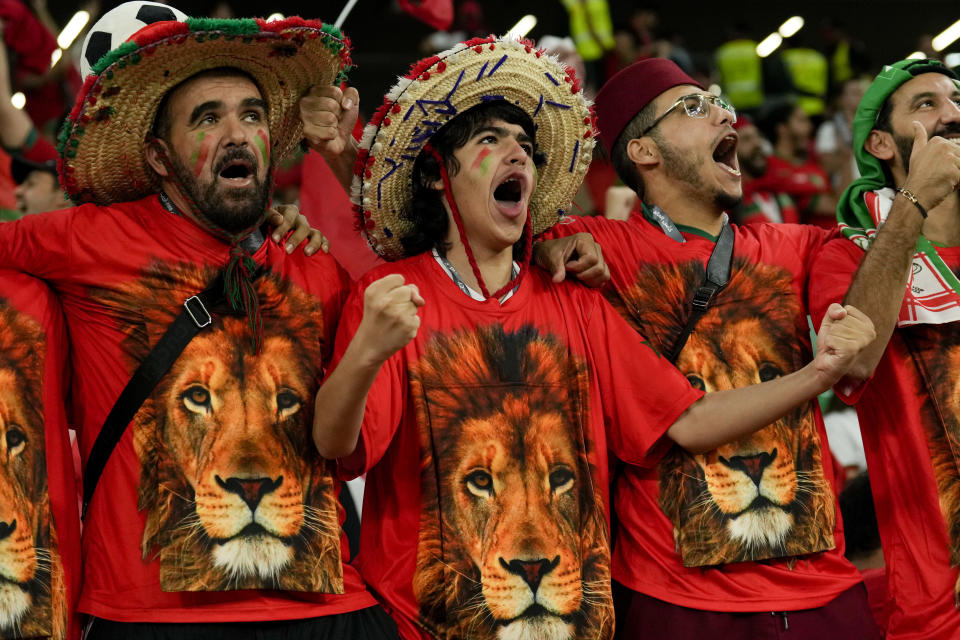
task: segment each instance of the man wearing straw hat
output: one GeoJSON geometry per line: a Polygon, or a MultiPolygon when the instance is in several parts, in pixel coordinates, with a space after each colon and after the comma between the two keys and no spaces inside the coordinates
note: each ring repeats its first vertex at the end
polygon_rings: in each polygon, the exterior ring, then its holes
{"type": "Polygon", "coordinates": [[[419,62],[392,88],[363,133],[353,191],[360,226],[374,250],[390,262],[362,277],[345,305],[332,370],[317,395],[313,439],[323,456],[337,459],[342,474],[367,473],[359,570],[398,623],[402,637],[547,639],[608,638],[613,629],[608,537],[608,450],[640,468],[655,464],[671,440],[701,452],[753,430],[816,394],[873,335],[859,311],[834,306],[834,323],[820,336],[831,345],[807,368],[761,386],[704,396],[660,356],[595,292],[570,282],[554,284],[549,273],[528,267],[532,238],[558,222],[580,184],[594,145],[593,116],[574,73],[527,42],[489,38],[475,39],[419,62]]]}
{"type": "Polygon", "coordinates": [[[936,60],[904,60],[884,67],[865,93],[853,120],[854,148],[861,175],[843,194],[837,213],[843,237],[830,242],[821,253],[811,278],[812,315],[815,323],[825,306],[844,297],[869,313],[878,328],[878,340],[862,353],[848,375],[835,389],[843,400],[857,405],[887,570],[890,602],[887,638],[936,640],[960,637],[960,612],[957,608],[960,558],[960,478],[957,471],[960,422],[957,386],[960,375],[960,286],[960,199],[957,192],[960,170],[960,88],[955,74],[936,60]]]}
{"type": "Polygon", "coordinates": [[[336,28],[297,17],[279,21],[188,19],[163,4],[131,3],[108,12],[94,27],[85,52],[94,64],[60,137],[60,176],[76,207],[3,225],[0,264],[39,276],[54,286],[63,306],[72,342],[73,410],[85,464],[84,581],[78,609],[94,617],[88,638],[394,638],[397,631],[349,564],[339,525],[338,487],[330,465],[308,447],[313,397],[329,355],[348,279],[326,254],[309,259],[263,239],[274,166],[301,140],[297,101],[312,86],[334,84],[350,64],[348,43],[336,28]],[[108,33],[116,40],[135,16],[131,37],[100,57],[92,47],[108,33]]]}
{"type": "MultiPolygon", "coordinates": [[[[826,231],[802,225],[729,225],[725,212],[742,198],[734,109],[719,97],[711,95],[671,61],[654,59],[636,63],[611,78],[596,96],[600,137],[620,177],[643,201],[642,213],[624,222],[584,217],[552,229],[557,235],[588,231],[601,245],[612,276],[607,292],[616,307],[699,388],[711,392],[783,377],[808,361],[811,348],[807,323],[806,287],[812,263],[829,235],[826,231]]],[[[645,638],[696,639],[707,629],[726,638],[877,638],[858,571],[843,557],[843,532],[833,488],[835,480],[819,405],[811,400],[754,435],[696,457],[676,446],[655,465],[644,468],[627,466],[617,480],[614,496],[618,522],[612,570],[619,628],[643,629],[645,638]]],[[[563,248],[544,245],[543,260],[560,277],[564,271],[563,248]]]]}

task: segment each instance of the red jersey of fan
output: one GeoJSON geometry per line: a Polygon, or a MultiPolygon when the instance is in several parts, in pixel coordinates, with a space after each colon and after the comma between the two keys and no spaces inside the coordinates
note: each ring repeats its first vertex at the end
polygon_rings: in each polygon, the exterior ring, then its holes
{"type": "MultiPolygon", "coordinates": [[[[254,351],[247,315],[233,313],[226,304],[212,312],[213,323],[194,337],[139,410],[110,457],[90,505],[84,526],[84,578],[80,611],[120,622],[210,622],[297,619],[352,611],[375,604],[353,567],[342,563],[348,549],[338,526],[338,486],[329,464],[317,456],[309,436],[315,394],[347,289],[347,278],[330,256],[289,255],[269,240],[252,254],[261,271],[255,282],[263,324],[262,348],[254,351]]],[[[138,201],[103,207],[88,205],[0,225],[0,265],[32,273],[54,286],[63,307],[71,339],[73,407],[82,457],[86,459],[107,414],[132,373],[174,319],[188,297],[204,290],[227,261],[229,247],[190,221],[164,209],[155,195],[138,201]]]]}
{"type": "MultiPolygon", "coordinates": [[[[713,611],[790,611],[821,606],[861,580],[855,568],[844,559],[842,527],[836,502],[833,470],[819,405],[814,399],[749,437],[700,456],[692,456],[675,446],[655,467],[638,468],[627,465],[618,480],[614,500],[619,523],[613,562],[613,578],[631,589],[677,605],[713,611]]],[[[828,233],[808,226],[760,224],[734,227],[735,245],[730,280],[692,331],[676,363],[694,386],[709,392],[759,383],[799,369],[812,359],[805,303],[807,275],[828,233]]],[[[685,324],[715,241],[700,230],[679,226],[684,242],[675,241],[640,214],[624,222],[595,218],[572,218],[570,223],[558,225],[552,233],[590,232],[601,245],[612,276],[606,292],[620,312],[661,352],[669,352],[685,324]]]]}
{"type": "Polygon", "coordinates": [[[0,422],[3,439],[3,454],[0,465],[0,638],[47,637],[57,640],[79,639],[81,624],[75,613],[80,584],[80,533],[75,479],[63,399],[67,340],[60,307],[50,290],[41,282],[21,273],[0,272],[0,422]]]}
{"type": "Polygon", "coordinates": [[[796,204],[803,221],[813,223],[832,229],[835,225],[835,219],[815,215],[816,198],[831,191],[829,178],[820,166],[812,158],[800,166],[778,156],[772,155],[767,159],[767,170],[764,176],[754,181],[754,189],[787,194],[796,204]]]}
{"type": "MultiPolygon", "coordinates": [[[[960,637],[960,612],[954,606],[960,560],[960,521],[957,497],[960,493],[960,474],[953,451],[960,431],[960,411],[956,404],[954,391],[960,378],[960,323],[897,327],[870,381],[857,387],[843,380],[834,388],[843,400],[857,407],[887,571],[889,594],[887,639],[942,640],[960,637]]],[[[848,240],[836,239],[822,250],[811,280],[811,316],[818,325],[830,303],[842,299],[865,252],[848,240]]],[[[960,271],[960,247],[937,248],[937,252],[954,272],[960,271]]]]}
{"type": "Polygon", "coordinates": [[[530,637],[610,637],[612,630],[608,536],[608,449],[637,465],[653,464],[663,449],[665,430],[701,395],[614,312],[598,293],[572,283],[553,284],[546,272],[533,268],[506,302],[478,301],[464,294],[430,253],[375,268],[361,279],[345,306],[336,351],[341,356],[362,319],[363,291],[371,281],[393,272],[416,284],[425,301],[418,336],[383,365],[368,395],[358,450],[341,461],[345,473],[367,473],[360,552],[355,564],[397,622],[402,637],[495,638],[525,630],[530,637]]]}

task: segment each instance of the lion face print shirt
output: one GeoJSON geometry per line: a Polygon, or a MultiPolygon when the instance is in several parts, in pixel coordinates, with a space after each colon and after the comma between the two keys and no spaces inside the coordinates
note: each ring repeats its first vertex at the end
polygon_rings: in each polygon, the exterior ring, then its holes
{"type": "Polygon", "coordinates": [[[44,283],[17,272],[1,271],[0,276],[0,639],[26,638],[79,639],[81,625],[75,611],[80,582],[80,537],[75,477],[63,401],[67,341],[60,306],[44,283]]]}
{"type": "MultiPolygon", "coordinates": [[[[681,606],[714,611],[788,611],[822,606],[860,580],[855,568],[843,557],[842,527],[833,486],[833,468],[819,407],[814,399],[749,437],[695,457],[675,446],[654,469],[626,468],[614,492],[619,525],[612,577],[635,591],[681,606]]],[[[735,244],[730,280],[692,332],[676,363],[694,386],[708,392],[759,383],[799,369],[812,359],[806,314],[806,283],[812,262],[829,234],[811,226],[765,225],[734,226],[735,244]]],[[[675,242],[645,218],[637,214],[625,222],[593,218],[573,218],[570,224],[555,226],[553,234],[589,231],[602,246],[612,279],[606,291],[617,310],[659,349],[670,349],[686,323],[693,295],[700,283],[715,242],[697,230],[680,227],[685,242],[675,242]]]]}
{"type": "MultiPolygon", "coordinates": [[[[190,342],[141,407],[108,461],[84,522],[85,571],[80,611],[122,622],[209,622],[306,618],[355,610],[375,603],[346,559],[339,523],[338,487],[331,464],[318,457],[309,437],[315,395],[347,290],[347,277],[329,256],[304,257],[301,250],[290,256],[270,240],[253,253],[261,272],[254,282],[263,322],[262,349],[254,351],[248,319],[225,306],[213,310],[213,322],[190,342]]],[[[73,401],[82,457],[86,457],[110,408],[134,371],[192,295],[202,291],[227,261],[229,247],[188,220],[169,212],[154,197],[104,208],[88,205],[45,216],[29,217],[0,229],[0,265],[31,272],[51,283],[62,303],[72,342],[73,401]]]]}
{"type": "MultiPolygon", "coordinates": [[[[954,605],[960,573],[960,475],[957,455],[960,438],[960,326],[956,322],[937,325],[916,325],[896,329],[871,379],[864,385],[852,387],[843,379],[834,389],[846,402],[856,402],[885,560],[890,604],[887,639],[949,640],[960,635],[960,614],[954,605]]],[[[830,303],[843,298],[864,253],[847,239],[832,240],[823,251],[811,278],[811,316],[818,325],[830,303]]],[[[938,253],[954,272],[960,272],[960,247],[938,248],[938,253]]]]}
{"type": "Polygon", "coordinates": [[[529,637],[550,640],[610,637],[612,630],[608,534],[608,449],[638,464],[654,464],[666,430],[689,405],[702,395],[635,333],[597,293],[570,283],[554,285],[546,272],[532,268],[508,301],[477,301],[462,293],[430,253],[426,254],[374,269],[359,281],[344,309],[335,358],[341,356],[362,317],[363,291],[369,282],[393,272],[416,284],[425,300],[417,337],[384,364],[368,396],[358,450],[340,462],[345,474],[367,472],[358,568],[397,622],[403,637],[471,638],[529,637]]]}

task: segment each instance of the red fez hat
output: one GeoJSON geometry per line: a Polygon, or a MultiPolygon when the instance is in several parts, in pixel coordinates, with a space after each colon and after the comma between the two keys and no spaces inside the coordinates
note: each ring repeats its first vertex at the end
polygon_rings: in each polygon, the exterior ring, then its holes
{"type": "Polygon", "coordinates": [[[633,118],[640,111],[659,95],[668,89],[680,85],[693,85],[703,89],[702,85],[691,77],[672,61],[660,58],[652,58],[637,62],[620,71],[606,82],[596,96],[595,103],[600,139],[608,151],[612,151],[613,146],[623,129],[633,118]]]}

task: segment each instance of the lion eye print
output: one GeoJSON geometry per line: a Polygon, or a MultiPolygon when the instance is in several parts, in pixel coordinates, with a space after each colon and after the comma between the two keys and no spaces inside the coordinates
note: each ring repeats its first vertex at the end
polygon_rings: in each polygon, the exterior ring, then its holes
{"type": "Polygon", "coordinates": [[[687,379],[693,387],[699,390],[706,392],[705,382],[702,378],[694,374],[687,374],[686,377],[687,379]]]}
{"type": "Polygon", "coordinates": [[[770,363],[762,363],[759,369],[759,378],[761,382],[769,381],[782,376],[783,372],[776,366],[770,363]]]}
{"type": "Polygon", "coordinates": [[[20,453],[26,447],[26,436],[24,432],[15,425],[10,425],[6,433],[5,437],[8,454],[12,456],[20,453]]]}
{"type": "Polygon", "coordinates": [[[493,482],[493,478],[488,472],[481,470],[475,470],[466,476],[464,481],[469,491],[477,497],[486,498],[492,497],[494,492],[493,482]]]}
{"type": "Polygon", "coordinates": [[[199,385],[195,385],[190,387],[181,394],[181,399],[185,407],[190,411],[194,413],[208,415],[212,413],[211,396],[209,390],[199,385]]]}
{"type": "Polygon", "coordinates": [[[573,486],[575,477],[572,471],[568,468],[564,467],[560,467],[552,471],[549,476],[550,488],[554,493],[559,494],[566,492],[573,486]]]}
{"type": "Polygon", "coordinates": [[[298,395],[289,389],[284,389],[277,394],[276,399],[278,413],[281,418],[286,418],[291,416],[297,412],[302,405],[302,403],[298,395]]]}

